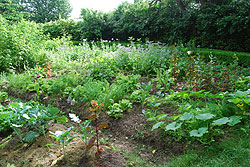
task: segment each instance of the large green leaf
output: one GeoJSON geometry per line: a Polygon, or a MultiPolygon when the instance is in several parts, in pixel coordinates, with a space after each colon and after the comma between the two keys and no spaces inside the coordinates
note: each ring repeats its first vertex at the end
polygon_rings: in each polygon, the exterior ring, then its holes
{"type": "Polygon", "coordinates": [[[154,126],[153,124],[152,131],[158,128],[164,124],[164,122],[160,122],[156,123],[154,126]]]}
{"type": "Polygon", "coordinates": [[[158,120],[163,120],[169,115],[167,114],[161,114],[157,116],[158,120]]]}
{"type": "Polygon", "coordinates": [[[189,113],[187,112],[183,114],[180,118],[180,120],[185,121],[183,120],[188,120],[192,118],[194,114],[193,113],[189,113]]]}
{"type": "Polygon", "coordinates": [[[169,124],[165,127],[166,132],[167,131],[172,130],[174,131],[179,128],[181,127],[182,123],[173,122],[169,124]]]}
{"type": "Polygon", "coordinates": [[[208,129],[205,127],[201,128],[197,129],[199,130],[192,130],[190,133],[191,138],[192,136],[196,137],[200,137],[204,135],[206,133],[208,133],[208,129]]]}
{"type": "Polygon", "coordinates": [[[240,90],[236,91],[235,95],[240,96],[238,97],[243,97],[247,95],[248,93],[249,95],[249,91],[238,91],[240,90]]]}
{"type": "Polygon", "coordinates": [[[236,104],[237,104],[242,101],[241,100],[240,98],[236,98],[234,99],[228,99],[228,101],[233,103],[236,104]]]}
{"type": "Polygon", "coordinates": [[[213,121],[213,123],[211,124],[216,125],[223,125],[229,123],[227,122],[231,122],[230,121],[228,117],[224,117],[213,121]]]}
{"type": "Polygon", "coordinates": [[[250,98],[246,99],[244,99],[244,102],[248,104],[250,103],[250,98]]]}
{"type": "Polygon", "coordinates": [[[199,114],[195,116],[196,118],[202,120],[206,120],[210,119],[214,117],[214,115],[210,113],[207,113],[203,114],[199,114]]]}
{"type": "Polygon", "coordinates": [[[231,116],[229,119],[228,125],[231,126],[233,126],[241,122],[242,117],[240,116],[231,116]]]}
{"type": "Polygon", "coordinates": [[[28,132],[28,133],[23,139],[24,142],[26,143],[30,143],[31,142],[39,136],[40,136],[40,133],[37,131],[32,131],[28,132]]]}
{"type": "Polygon", "coordinates": [[[174,116],[168,118],[175,120],[177,119],[182,115],[181,114],[174,116]]]}

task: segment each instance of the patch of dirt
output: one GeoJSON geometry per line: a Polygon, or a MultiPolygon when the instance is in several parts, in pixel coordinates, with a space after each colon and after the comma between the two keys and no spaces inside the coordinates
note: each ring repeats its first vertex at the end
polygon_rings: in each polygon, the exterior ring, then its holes
{"type": "MultiPolygon", "coordinates": [[[[169,137],[165,135],[160,135],[165,133],[160,130],[151,131],[152,123],[146,121],[146,117],[142,114],[142,110],[141,105],[134,105],[133,109],[129,112],[125,112],[123,117],[120,119],[109,118],[105,121],[110,125],[106,133],[109,133],[110,140],[117,146],[121,146],[126,152],[139,151],[134,149],[140,145],[147,150],[141,153],[141,158],[146,159],[149,161],[153,159],[154,160],[158,159],[162,162],[166,162],[168,157],[172,155],[178,155],[183,153],[186,149],[186,143],[182,142],[175,142],[169,139],[169,137]],[[157,151],[153,153],[152,150],[157,151]]],[[[164,113],[169,112],[171,115],[172,110],[167,108],[166,108],[164,113]]]]}
{"type": "MultiPolygon", "coordinates": [[[[34,142],[30,145],[21,143],[16,139],[11,140],[6,147],[0,149],[0,166],[7,166],[8,163],[15,164],[16,167],[27,167],[54,166],[59,167],[63,166],[72,167],[83,166],[90,167],[94,167],[96,163],[94,158],[90,157],[92,156],[94,151],[86,152],[84,144],[79,138],[73,140],[76,144],[71,145],[66,147],[66,157],[63,156],[62,147],[58,147],[53,145],[47,146],[45,145],[50,144],[59,144],[55,143],[52,137],[51,138],[48,131],[45,136],[41,136],[34,142]],[[82,160],[85,159],[85,161],[82,160]]],[[[55,124],[48,130],[54,132],[58,130],[64,131],[68,128],[59,124],[55,124]]]]}

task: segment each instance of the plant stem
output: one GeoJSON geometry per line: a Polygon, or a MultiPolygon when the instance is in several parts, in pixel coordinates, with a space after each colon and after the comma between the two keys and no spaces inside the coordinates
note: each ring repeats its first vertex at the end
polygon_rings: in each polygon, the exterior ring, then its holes
{"type": "Polygon", "coordinates": [[[65,145],[63,141],[62,145],[63,143],[63,149],[64,157],[66,157],[65,149],[65,145]]]}
{"type": "Polygon", "coordinates": [[[99,154],[99,142],[98,144],[99,139],[98,128],[98,123],[97,116],[97,112],[95,109],[95,113],[96,117],[95,119],[96,127],[96,135],[97,149],[97,154],[99,154]]]}

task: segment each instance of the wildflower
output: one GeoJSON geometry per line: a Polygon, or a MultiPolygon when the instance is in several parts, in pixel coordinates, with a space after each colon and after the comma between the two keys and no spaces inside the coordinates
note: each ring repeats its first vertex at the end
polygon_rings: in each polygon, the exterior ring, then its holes
{"type": "Polygon", "coordinates": [[[188,56],[189,55],[192,54],[192,51],[187,51],[188,56]]]}
{"type": "Polygon", "coordinates": [[[74,114],[69,114],[69,116],[71,119],[73,121],[77,123],[80,123],[80,119],[74,114]]]}
{"type": "Polygon", "coordinates": [[[237,104],[238,107],[243,107],[245,105],[243,104],[237,104]]]}

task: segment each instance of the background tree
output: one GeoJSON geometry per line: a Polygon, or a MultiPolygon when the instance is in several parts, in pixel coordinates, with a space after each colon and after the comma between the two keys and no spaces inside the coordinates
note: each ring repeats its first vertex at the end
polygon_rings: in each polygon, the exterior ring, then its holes
{"type": "Polygon", "coordinates": [[[27,12],[31,13],[31,16],[27,19],[40,23],[44,23],[46,22],[58,20],[60,18],[65,19],[69,18],[72,9],[68,0],[19,0],[19,4],[23,6],[23,10],[27,12]]]}
{"type": "Polygon", "coordinates": [[[0,14],[6,19],[12,21],[16,21],[20,20],[23,16],[24,13],[22,13],[20,12],[21,6],[19,4],[12,0],[0,0],[0,14]]]}
{"type": "Polygon", "coordinates": [[[110,24],[109,18],[109,14],[107,12],[106,14],[100,11],[99,11],[88,9],[83,8],[82,10],[81,8],[81,18],[82,20],[80,24],[81,31],[82,37],[83,38],[87,39],[88,41],[91,40],[95,40],[106,39],[107,36],[110,36],[107,38],[112,38],[110,33],[112,33],[112,29],[109,28],[110,24]]]}

